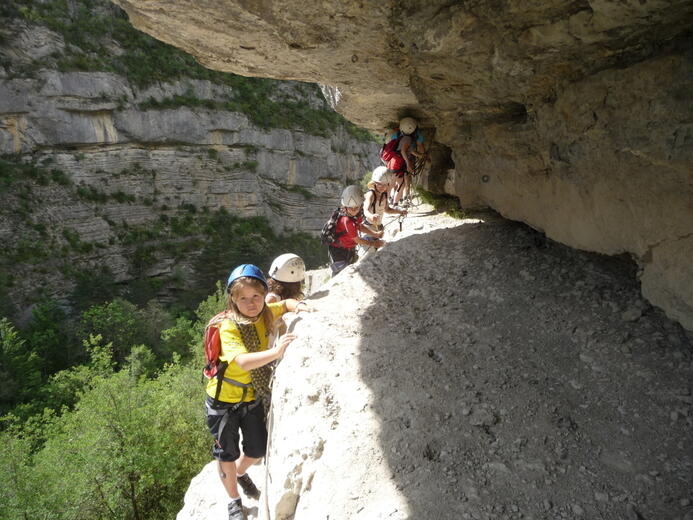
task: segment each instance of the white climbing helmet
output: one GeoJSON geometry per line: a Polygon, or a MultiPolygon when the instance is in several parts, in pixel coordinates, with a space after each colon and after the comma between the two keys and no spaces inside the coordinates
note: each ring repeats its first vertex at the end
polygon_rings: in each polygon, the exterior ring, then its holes
{"type": "Polygon", "coordinates": [[[290,283],[303,281],[305,277],[305,265],[303,260],[298,255],[290,253],[280,255],[272,263],[268,273],[269,276],[277,281],[290,283]]]}
{"type": "Polygon", "coordinates": [[[417,124],[416,120],[410,117],[405,117],[400,120],[399,127],[400,131],[405,134],[410,134],[414,132],[417,128],[417,124]]]}
{"type": "Polygon", "coordinates": [[[350,185],[343,190],[341,198],[341,205],[345,207],[350,208],[361,206],[364,199],[363,194],[361,190],[358,186],[354,185],[350,185]]]}
{"type": "Polygon", "coordinates": [[[387,166],[379,166],[374,169],[371,176],[371,181],[386,184],[391,184],[392,177],[388,170],[387,166]]]}

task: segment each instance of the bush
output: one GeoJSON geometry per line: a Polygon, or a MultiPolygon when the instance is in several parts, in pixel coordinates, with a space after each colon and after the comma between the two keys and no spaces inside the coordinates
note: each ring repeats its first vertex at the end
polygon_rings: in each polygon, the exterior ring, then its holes
{"type": "Polygon", "coordinates": [[[433,206],[438,211],[444,212],[452,217],[462,219],[467,217],[466,213],[459,207],[459,198],[445,194],[436,194],[418,187],[417,191],[423,201],[424,202],[433,206]]]}
{"type": "Polygon", "coordinates": [[[40,518],[44,516],[41,502],[42,490],[36,481],[31,452],[32,448],[30,440],[15,431],[0,431],[0,480],[3,484],[0,488],[0,518],[11,520],[15,519],[40,518]]]}
{"type": "Polygon", "coordinates": [[[41,386],[41,361],[38,355],[26,348],[25,342],[17,331],[7,318],[1,318],[0,323],[0,379],[3,383],[0,387],[0,410],[7,411],[17,403],[24,402],[34,397],[41,386]]]}
{"type": "Polygon", "coordinates": [[[121,364],[130,353],[132,346],[140,344],[145,334],[145,325],[141,311],[133,304],[123,299],[116,299],[106,304],[94,306],[83,312],[80,319],[79,329],[82,338],[92,334],[101,336],[105,342],[111,344],[115,363],[121,364]]]}
{"type": "Polygon", "coordinates": [[[191,479],[208,459],[208,442],[202,414],[199,372],[189,367],[173,363],[154,380],[134,378],[128,370],[95,380],[92,388],[85,392],[75,410],[64,414],[57,422],[35,460],[34,477],[50,506],[43,511],[54,518],[77,520],[98,518],[171,519],[181,507],[183,495],[191,479]]]}
{"type": "Polygon", "coordinates": [[[127,358],[125,366],[131,378],[137,380],[142,379],[146,379],[154,375],[158,365],[157,360],[154,354],[149,348],[144,345],[137,345],[132,347],[130,353],[127,358]]]}

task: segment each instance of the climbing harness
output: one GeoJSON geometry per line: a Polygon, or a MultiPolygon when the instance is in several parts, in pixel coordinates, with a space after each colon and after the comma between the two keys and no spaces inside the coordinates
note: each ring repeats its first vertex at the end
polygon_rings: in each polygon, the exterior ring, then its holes
{"type": "MultiPolygon", "coordinates": [[[[264,401],[269,402],[271,395],[271,386],[272,368],[270,364],[250,370],[251,378],[251,383],[244,383],[225,376],[225,372],[228,367],[228,362],[220,362],[218,358],[221,351],[221,340],[219,336],[219,326],[224,319],[228,319],[225,311],[212,318],[205,331],[205,352],[208,357],[216,351],[217,360],[209,360],[204,372],[207,377],[216,379],[217,383],[214,398],[205,400],[207,414],[211,416],[223,416],[217,434],[217,439],[221,438],[223,431],[229,420],[230,414],[234,413],[240,409],[241,416],[244,416],[264,401]],[[242,395],[239,401],[234,403],[226,403],[219,400],[223,382],[242,388],[242,395]],[[256,393],[255,400],[247,403],[245,399],[249,388],[253,388],[256,393]],[[209,369],[213,365],[214,373],[209,369]]],[[[260,352],[260,342],[254,324],[241,324],[234,322],[240,333],[244,346],[248,352],[260,352]]]]}

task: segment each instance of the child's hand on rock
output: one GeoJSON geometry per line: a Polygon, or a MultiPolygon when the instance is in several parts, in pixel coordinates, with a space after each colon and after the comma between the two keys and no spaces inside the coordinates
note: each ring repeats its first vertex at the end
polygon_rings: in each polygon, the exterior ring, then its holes
{"type": "Polygon", "coordinates": [[[282,335],[278,342],[278,346],[277,347],[281,355],[283,355],[286,349],[291,342],[296,339],[296,335],[292,333],[289,333],[282,335]]]}

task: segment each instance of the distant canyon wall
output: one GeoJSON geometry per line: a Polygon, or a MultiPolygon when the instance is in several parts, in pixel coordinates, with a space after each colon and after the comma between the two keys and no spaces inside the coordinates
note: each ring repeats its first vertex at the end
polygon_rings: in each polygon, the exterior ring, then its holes
{"type": "MultiPolygon", "coordinates": [[[[242,113],[222,108],[232,98],[232,87],[202,80],[182,79],[139,89],[117,74],[102,72],[66,72],[45,68],[26,74],[6,74],[0,66],[0,154],[12,164],[31,162],[44,172],[44,179],[14,179],[3,170],[0,217],[0,239],[16,260],[0,278],[1,285],[10,283],[8,297],[20,307],[36,298],[37,288],[52,297],[63,299],[75,286],[66,272],[107,267],[116,283],[127,283],[138,277],[172,277],[178,268],[187,273],[197,251],[181,253],[182,246],[196,238],[183,228],[166,244],[155,234],[162,223],[170,227],[173,220],[223,210],[240,217],[266,217],[276,232],[302,231],[316,235],[337,203],[344,185],[360,181],[377,159],[377,143],[355,139],[342,124],[320,137],[298,129],[260,128],[242,113]]],[[[3,43],[2,53],[27,64],[62,49],[61,37],[42,27],[20,23],[3,43]]],[[[287,81],[275,94],[278,98],[308,105],[310,109],[332,111],[316,89],[287,81]]]]}
{"type": "MultiPolygon", "coordinates": [[[[136,91],[117,75],[106,73],[65,73],[43,70],[36,79],[0,79],[0,154],[32,155],[36,159],[52,158],[50,165],[67,171],[74,183],[157,200],[171,207],[187,204],[210,209],[224,208],[241,216],[266,216],[280,230],[317,231],[335,204],[345,183],[361,179],[372,166],[377,149],[376,143],[358,142],[342,130],[326,138],[283,129],[264,130],[254,125],[242,113],[198,107],[139,108],[137,104],[191,94],[197,99],[223,102],[226,88],[206,81],[186,80],[136,91]]],[[[129,224],[140,224],[149,218],[150,208],[138,201],[116,216],[107,207],[102,210],[112,218],[122,218],[129,224]]],[[[82,222],[79,227],[94,226],[94,222],[82,222]]]]}
{"type": "Polygon", "coordinates": [[[693,81],[692,1],[545,1],[529,4],[518,0],[451,3],[447,2],[364,1],[304,3],[293,0],[257,2],[223,1],[201,5],[191,0],[113,0],[127,11],[134,26],[190,53],[208,67],[248,75],[321,82],[333,106],[353,122],[379,132],[404,114],[418,117],[436,154],[428,186],[457,195],[465,206],[489,205],[508,218],[526,222],[551,238],[577,248],[609,254],[631,254],[639,264],[643,295],[693,331],[693,97],[690,92],[693,81]]]}

